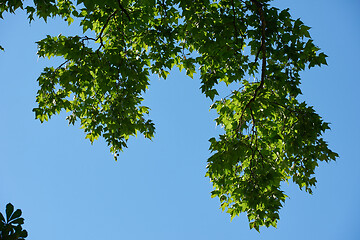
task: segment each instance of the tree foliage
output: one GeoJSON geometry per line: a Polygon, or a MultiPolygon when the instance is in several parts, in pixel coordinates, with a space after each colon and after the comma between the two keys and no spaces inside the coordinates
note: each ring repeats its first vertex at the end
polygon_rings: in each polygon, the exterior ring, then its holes
{"type": "Polygon", "coordinates": [[[320,161],[336,160],[337,154],[331,151],[321,136],[330,127],[311,107],[297,99],[300,94],[300,72],[306,69],[326,64],[326,56],[314,43],[309,33],[309,28],[299,19],[292,19],[288,9],[279,10],[271,5],[271,0],[59,0],[35,0],[27,6],[22,0],[1,0],[0,15],[5,11],[13,13],[18,8],[26,10],[29,20],[59,17],[71,24],[76,19],[83,31],[82,36],[48,36],[38,42],[38,56],[43,57],[61,56],[65,61],[58,67],[46,67],[38,78],[39,88],[36,100],[39,106],[34,109],[36,118],[43,122],[63,110],[69,112],[67,119],[73,125],[78,119],[88,139],[92,142],[101,136],[106,140],[115,159],[130,137],[142,133],[147,139],[154,136],[154,124],[147,116],[149,109],[142,105],[142,96],[148,87],[150,74],[156,74],[165,79],[175,65],[192,78],[197,68],[201,78],[201,91],[214,102],[211,107],[217,111],[216,123],[224,127],[224,134],[210,139],[212,155],[208,160],[207,173],[214,187],[212,195],[220,198],[221,208],[234,217],[245,211],[250,221],[250,227],[259,230],[260,226],[276,226],[279,216],[279,210],[287,197],[280,187],[282,182],[291,180],[311,194],[316,182],[314,171],[320,161]],[[218,95],[218,87],[221,82],[238,87],[226,97],[218,95]]]}
{"type": "Polygon", "coordinates": [[[5,217],[1,212],[0,215],[0,239],[3,240],[24,240],[27,236],[28,235],[26,230],[23,230],[21,225],[24,224],[24,220],[21,216],[22,213],[20,209],[18,209],[14,211],[14,206],[10,203],[6,204],[5,217]]]}

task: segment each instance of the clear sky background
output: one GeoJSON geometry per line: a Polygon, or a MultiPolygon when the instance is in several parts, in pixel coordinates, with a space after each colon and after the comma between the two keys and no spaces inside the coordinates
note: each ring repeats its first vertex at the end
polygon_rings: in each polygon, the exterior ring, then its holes
{"type": "Polygon", "coordinates": [[[64,113],[43,124],[34,119],[35,96],[38,88],[36,79],[44,67],[53,64],[57,66],[60,61],[51,61],[37,58],[35,42],[48,35],[75,34],[79,31],[76,25],[68,28],[66,24],[58,20],[52,20],[47,24],[37,20],[29,25],[25,15],[19,10],[15,15],[4,14],[5,20],[0,20],[0,44],[7,50],[0,53],[0,211],[4,212],[6,203],[10,202],[22,209],[29,240],[75,240],[124,239],[128,240],[147,239],[165,240],[190,239],[277,239],[302,239],[352,240],[360,239],[360,153],[359,128],[360,110],[359,104],[360,74],[360,0],[278,0],[274,4],[281,8],[289,7],[294,18],[300,17],[304,23],[312,27],[311,33],[316,43],[329,57],[327,66],[306,71],[302,75],[303,99],[313,106],[325,120],[332,123],[331,128],[325,135],[331,149],[340,154],[338,161],[327,164],[322,162],[316,172],[318,183],[313,196],[301,191],[292,183],[283,185],[289,197],[281,211],[278,229],[261,227],[261,233],[249,229],[246,215],[242,214],[230,223],[230,217],[219,209],[219,200],[210,198],[211,184],[205,176],[207,159],[210,155],[208,139],[220,133],[221,129],[215,126],[215,113],[209,110],[210,101],[201,94],[198,75],[193,80],[174,70],[166,81],[153,77],[144,103],[151,108],[150,118],[154,120],[157,130],[153,141],[146,140],[142,137],[131,139],[126,150],[114,161],[105,142],[99,139],[92,146],[79,126],[68,126],[64,113]]]}

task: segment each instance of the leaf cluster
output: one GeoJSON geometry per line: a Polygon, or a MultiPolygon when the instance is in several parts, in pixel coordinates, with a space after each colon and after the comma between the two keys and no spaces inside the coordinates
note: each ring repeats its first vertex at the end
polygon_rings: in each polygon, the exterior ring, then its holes
{"type": "Polygon", "coordinates": [[[36,118],[43,122],[64,110],[69,112],[67,119],[71,125],[79,121],[91,143],[101,136],[106,140],[115,159],[130,137],[140,133],[151,140],[155,131],[154,123],[148,118],[149,108],[142,105],[142,97],[149,85],[149,76],[154,73],[165,80],[174,66],[184,70],[191,78],[199,69],[201,84],[201,91],[214,102],[211,108],[218,112],[216,123],[224,128],[224,134],[210,139],[212,155],[208,160],[207,173],[214,187],[213,196],[219,197],[222,209],[234,217],[245,211],[250,221],[250,227],[259,230],[259,226],[276,226],[281,208],[287,196],[281,189],[281,183],[291,180],[310,194],[317,181],[314,174],[319,161],[335,160],[338,155],[330,150],[321,136],[330,127],[311,107],[297,99],[300,94],[300,72],[306,69],[326,64],[326,56],[314,43],[309,32],[310,28],[299,19],[292,19],[288,9],[281,10],[271,6],[270,0],[101,0],[34,0],[32,5],[24,6],[22,0],[12,1],[3,1],[0,5],[0,18],[3,11],[13,12],[18,8],[26,9],[30,21],[39,18],[60,17],[70,24],[77,19],[83,31],[82,36],[48,36],[38,42],[38,56],[43,57],[61,57],[65,60],[59,67],[46,67],[38,78],[39,88],[36,100],[39,106],[34,109],[36,118]],[[220,100],[218,87],[221,82],[239,88],[220,100]]]}
{"type": "Polygon", "coordinates": [[[0,215],[0,239],[3,240],[24,240],[28,235],[26,230],[23,230],[21,225],[24,224],[24,220],[21,216],[22,213],[20,209],[18,209],[14,211],[14,206],[10,203],[9,202],[6,206],[5,217],[1,212],[0,215]]]}

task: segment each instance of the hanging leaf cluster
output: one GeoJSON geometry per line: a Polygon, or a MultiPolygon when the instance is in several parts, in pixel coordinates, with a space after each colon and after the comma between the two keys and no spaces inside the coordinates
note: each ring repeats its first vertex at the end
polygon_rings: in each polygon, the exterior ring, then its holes
{"type": "Polygon", "coordinates": [[[156,74],[165,79],[174,65],[192,78],[196,71],[200,73],[201,92],[213,101],[211,108],[218,112],[216,123],[225,129],[222,135],[210,139],[212,155],[208,160],[207,173],[214,187],[212,197],[219,197],[222,209],[234,217],[245,211],[250,221],[250,227],[259,230],[259,226],[276,226],[279,216],[279,211],[287,197],[280,187],[282,182],[292,181],[310,194],[316,183],[314,172],[320,161],[336,160],[337,154],[330,150],[321,136],[329,127],[310,105],[300,101],[300,72],[312,67],[326,64],[326,56],[313,42],[307,26],[299,19],[292,19],[288,9],[281,10],[272,6],[270,0],[79,0],[34,0],[32,5],[24,5],[22,0],[13,1],[5,0],[0,5],[0,18],[3,11],[14,12],[18,7],[26,10],[30,21],[39,18],[60,17],[70,24],[76,19],[83,31],[82,36],[48,36],[38,42],[38,56],[43,57],[61,57],[65,60],[60,66],[45,68],[38,79],[39,87],[36,100],[39,106],[34,109],[36,118],[43,122],[64,110],[69,113],[67,119],[72,125],[78,120],[91,142],[100,137],[105,139],[115,157],[124,148],[129,137],[141,134],[151,140],[155,130],[153,122],[148,118],[149,108],[142,105],[142,96],[148,88],[150,75],[156,74]],[[230,87],[236,86],[227,97],[219,96],[218,90],[221,82],[230,87]]]}

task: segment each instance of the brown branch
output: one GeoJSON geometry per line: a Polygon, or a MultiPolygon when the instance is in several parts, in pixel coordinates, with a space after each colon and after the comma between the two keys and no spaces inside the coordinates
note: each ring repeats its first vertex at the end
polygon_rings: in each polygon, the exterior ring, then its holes
{"type": "Polygon", "coordinates": [[[233,16],[233,22],[235,34],[236,41],[238,37],[238,30],[236,25],[236,21],[235,10],[234,0],[232,0],[232,4],[233,16]]]}
{"type": "MultiPolygon", "coordinates": [[[[48,79],[53,80],[55,73],[70,61],[72,60],[68,59],[61,64],[55,69],[54,70],[51,74],[52,74],[51,78],[48,79]]],[[[65,67],[66,69],[66,66],[65,67]]]]}
{"type": "MultiPolygon", "coordinates": [[[[258,11],[258,14],[260,18],[262,30],[261,39],[261,44],[260,49],[262,53],[262,65],[261,78],[259,86],[255,89],[253,97],[251,98],[242,111],[239,121],[238,128],[238,133],[241,129],[242,118],[246,109],[250,106],[252,102],[254,102],[257,96],[258,96],[258,92],[263,88],[265,79],[266,69],[266,24],[265,17],[262,4],[257,0],[251,0],[251,1],[256,7],[258,11]]],[[[260,51],[259,51],[256,57],[256,61],[258,56],[258,55],[260,51]]]]}
{"type": "Polygon", "coordinates": [[[102,35],[104,32],[104,31],[108,24],[111,18],[114,17],[114,16],[117,12],[119,10],[115,10],[111,15],[109,15],[105,23],[100,32],[98,38],[97,36],[96,41],[99,40],[100,40],[100,45],[98,49],[95,51],[98,52],[102,46],[103,48],[104,46],[102,36],[102,35]]]}
{"type": "MultiPolygon", "coordinates": [[[[255,134],[255,149],[260,155],[262,160],[263,160],[265,159],[261,152],[258,148],[258,143],[257,145],[258,141],[257,142],[258,138],[257,131],[255,124],[256,126],[255,120],[255,116],[254,118],[253,112],[250,106],[249,110],[250,108],[251,119],[252,117],[253,125],[252,129],[254,136],[255,134]]],[[[264,163],[265,162],[261,161],[261,163],[264,169],[264,163]]]]}
{"type": "Polygon", "coordinates": [[[65,61],[57,67],[54,71],[55,72],[61,68],[62,68],[62,66],[66,64],[71,60],[69,59],[68,59],[65,61]]]}
{"type": "Polygon", "coordinates": [[[256,55],[254,62],[254,64],[257,62],[259,55],[262,50],[262,43],[256,55]]]}
{"type": "MultiPolygon", "coordinates": [[[[234,45],[236,46],[239,42],[239,34],[241,38],[241,45],[245,44],[244,43],[244,35],[241,30],[238,29],[236,22],[237,22],[237,18],[235,10],[235,4],[234,0],[231,1],[231,2],[233,14],[233,18],[232,25],[233,25],[235,34],[234,38],[234,45]]],[[[238,48],[234,47],[234,54],[237,55],[238,53],[238,48]]],[[[244,20],[243,18],[240,19],[244,20]]]]}
{"type": "Polygon", "coordinates": [[[273,103],[271,104],[279,106],[290,112],[295,113],[299,113],[297,111],[290,109],[284,105],[280,104],[276,102],[271,102],[269,103],[273,103]]]}
{"type": "Polygon", "coordinates": [[[84,41],[90,41],[88,40],[96,41],[96,39],[86,36],[82,36],[84,37],[81,37],[82,42],[84,45],[84,41]]]}
{"type": "Polygon", "coordinates": [[[263,56],[262,57],[262,65],[261,82],[260,86],[262,87],[265,78],[266,64],[266,24],[265,17],[262,4],[257,0],[251,0],[251,1],[257,8],[260,19],[261,20],[262,32],[261,46],[260,48],[262,52],[263,56]]]}
{"type": "Polygon", "coordinates": [[[119,6],[123,13],[125,13],[125,14],[130,22],[131,22],[131,20],[130,16],[128,12],[123,6],[120,1],[121,0],[118,0],[118,2],[119,6]]]}

